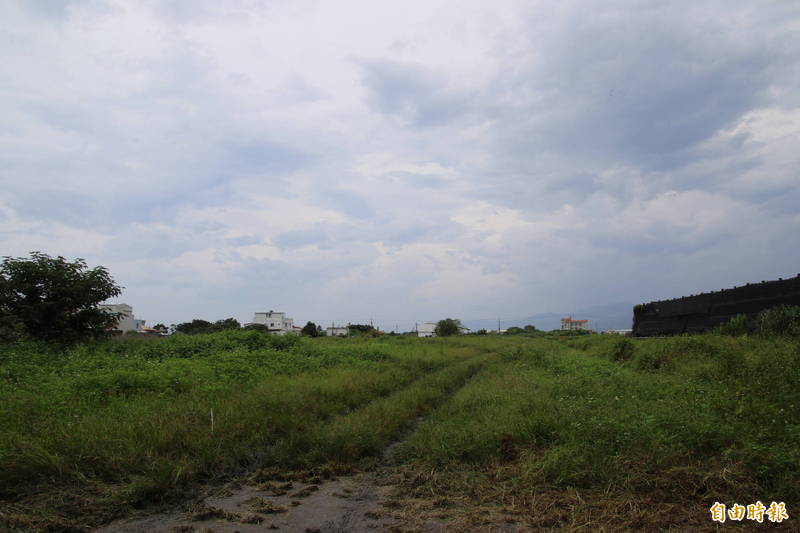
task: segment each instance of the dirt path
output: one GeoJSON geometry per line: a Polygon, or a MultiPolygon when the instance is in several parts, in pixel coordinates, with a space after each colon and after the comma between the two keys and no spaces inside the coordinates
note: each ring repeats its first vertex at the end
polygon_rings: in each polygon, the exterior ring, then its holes
{"type": "MultiPolygon", "coordinates": [[[[162,513],[119,520],[97,529],[95,533],[178,533],[182,532],[235,533],[263,532],[272,530],[308,533],[360,533],[382,531],[407,531],[411,517],[405,516],[401,505],[391,497],[395,475],[395,456],[401,442],[411,434],[425,417],[419,416],[400,439],[386,445],[376,466],[358,474],[325,479],[315,475],[295,476],[289,479],[278,474],[252,473],[224,486],[208,487],[202,497],[189,504],[162,513]]],[[[465,380],[438,401],[438,405],[442,404],[471,380],[486,365],[485,361],[469,373],[465,380]]],[[[413,531],[444,531],[444,525],[433,520],[421,522],[413,531]]]]}
{"type": "MultiPolygon", "coordinates": [[[[390,496],[396,463],[395,456],[401,442],[411,434],[425,417],[420,416],[402,438],[389,444],[384,450],[377,468],[357,474],[326,479],[312,476],[299,479],[271,478],[255,473],[221,487],[207,488],[204,496],[192,503],[166,512],[118,520],[97,529],[95,533],[245,533],[271,531],[314,533],[371,533],[383,531],[408,531],[409,519],[390,496]]],[[[436,521],[427,521],[414,527],[412,531],[445,532],[445,525],[436,521]]],[[[457,387],[439,403],[444,403],[461,387],[457,387]]]]}
{"type": "Polygon", "coordinates": [[[342,477],[317,484],[302,482],[267,482],[256,485],[227,486],[204,498],[200,502],[181,510],[135,519],[130,519],[114,522],[98,530],[105,533],[172,532],[208,531],[234,533],[261,532],[271,530],[330,533],[339,532],[371,532],[389,530],[393,525],[379,503],[386,489],[376,484],[375,472],[348,477],[342,477]]]}
{"type": "MultiPolygon", "coordinates": [[[[194,532],[219,533],[279,531],[315,533],[370,533],[401,530],[406,521],[401,512],[393,507],[393,501],[390,497],[396,452],[401,441],[395,441],[384,450],[380,464],[376,469],[350,476],[341,476],[325,480],[311,477],[303,480],[271,479],[261,480],[258,475],[250,476],[246,482],[234,482],[211,490],[200,500],[168,512],[142,517],[119,520],[97,529],[96,533],[165,533],[194,532]]],[[[444,531],[444,527],[430,522],[425,531],[444,531]]],[[[415,422],[415,427],[422,421],[421,417],[415,422]]]]}

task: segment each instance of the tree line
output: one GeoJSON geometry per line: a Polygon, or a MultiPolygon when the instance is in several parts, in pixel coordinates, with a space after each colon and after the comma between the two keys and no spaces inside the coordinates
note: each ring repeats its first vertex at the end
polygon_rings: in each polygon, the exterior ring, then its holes
{"type": "MultiPolygon", "coordinates": [[[[81,258],[70,261],[61,256],[53,257],[35,250],[27,258],[5,256],[0,267],[0,342],[27,338],[52,342],[71,343],[108,337],[123,314],[98,307],[103,301],[120,295],[123,287],[118,285],[105,267],[99,266],[92,268],[81,258]]],[[[171,333],[198,334],[243,328],[236,318],[226,318],[212,322],[198,318],[169,327],[159,323],[152,329],[161,334],[171,333]]],[[[463,325],[459,319],[447,318],[436,322],[435,335],[444,337],[461,334],[463,325]]],[[[376,336],[383,334],[371,325],[361,324],[350,324],[347,329],[350,335],[376,336]]],[[[324,336],[325,330],[310,320],[301,330],[301,334],[312,337],[324,336]]],[[[537,331],[532,325],[524,328],[509,328],[508,333],[525,333],[537,331]]],[[[267,326],[259,324],[248,324],[245,329],[267,331],[267,326]]],[[[479,329],[478,334],[487,332],[479,329]]]]}

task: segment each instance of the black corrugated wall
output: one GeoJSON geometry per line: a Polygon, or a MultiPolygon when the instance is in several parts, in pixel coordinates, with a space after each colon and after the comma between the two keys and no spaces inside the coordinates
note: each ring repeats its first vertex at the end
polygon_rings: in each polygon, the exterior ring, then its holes
{"type": "Polygon", "coordinates": [[[652,302],[634,307],[633,336],[656,336],[707,331],[714,328],[740,314],[744,314],[753,317],[763,310],[783,304],[800,305],[800,274],[796,277],[786,280],[768,281],[720,291],[675,299],[652,302]]]}

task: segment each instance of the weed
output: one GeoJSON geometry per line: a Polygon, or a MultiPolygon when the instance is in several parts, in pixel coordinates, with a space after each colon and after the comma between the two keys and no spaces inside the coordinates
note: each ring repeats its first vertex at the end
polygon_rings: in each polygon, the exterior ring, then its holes
{"type": "MultiPolygon", "coordinates": [[[[126,505],[142,506],[190,495],[197,484],[249,471],[251,481],[278,495],[291,493],[293,479],[316,485],[324,478],[378,462],[386,446],[403,438],[394,453],[409,491],[436,495],[444,510],[458,502],[491,497],[536,507],[530,491],[578,488],[624,500],[623,493],[682,499],[682,504],[716,498],[768,497],[796,506],[800,501],[800,451],[800,343],[790,335],[705,335],[639,340],[599,336],[476,336],[435,339],[386,338],[320,339],[277,338],[255,331],[228,331],[212,334],[143,341],[132,339],[88,343],[63,351],[35,344],[16,343],[0,349],[0,516],[20,530],[69,529],[80,512],[60,507],[41,512],[33,503],[42,495],[95,492],[75,509],[113,508],[118,515],[126,505]],[[22,522],[21,507],[30,511],[22,522]]],[[[794,315],[785,309],[763,316],[763,331],[786,331],[794,315]]],[[[109,511],[98,512],[82,524],[109,520],[109,511]]],[[[553,517],[551,528],[570,517],[553,517]]],[[[643,527],[633,520],[622,527],[643,527]]]]}

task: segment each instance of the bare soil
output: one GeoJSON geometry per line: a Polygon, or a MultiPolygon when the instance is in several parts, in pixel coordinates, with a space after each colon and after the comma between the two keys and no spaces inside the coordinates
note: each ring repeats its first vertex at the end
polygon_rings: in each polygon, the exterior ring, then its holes
{"type": "Polygon", "coordinates": [[[385,531],[396,525],[391,516],[380,503],[387,488],[376,483],[377,473],[364,473],[315,483],[275,480],[257,484],[229,484],[209,494],[198,502],[181,509],[154,515],[117,521],[96,530],[100,533],[177,532],[210,531],[222,533],[246,533],[272,530],[327,533],[342,532],[366,532],[385,531]]]}
{"type": "MultiPolygon", "coordinates": [[[[270,476],[270,471],[260,471],[220,487],[206,489],[204,495],[190,504],[165,512],[118,520],[97,529],[95,533],[185,533],[194,532],[217,533],[251,533],[269,531],[281,531],[311,533],[362,533],[414,531],[446,531],[446,524],[432,516],[422,520],[412,520],[393,496],[395,492],[395,453],[401,441],[395,441],[386,448],[377,467],[367,471],[345,476],[331,476],[327,479],[312,473],[270,476]]],[[[414,426],[423,421],[420,416],[414,426]]]]}

